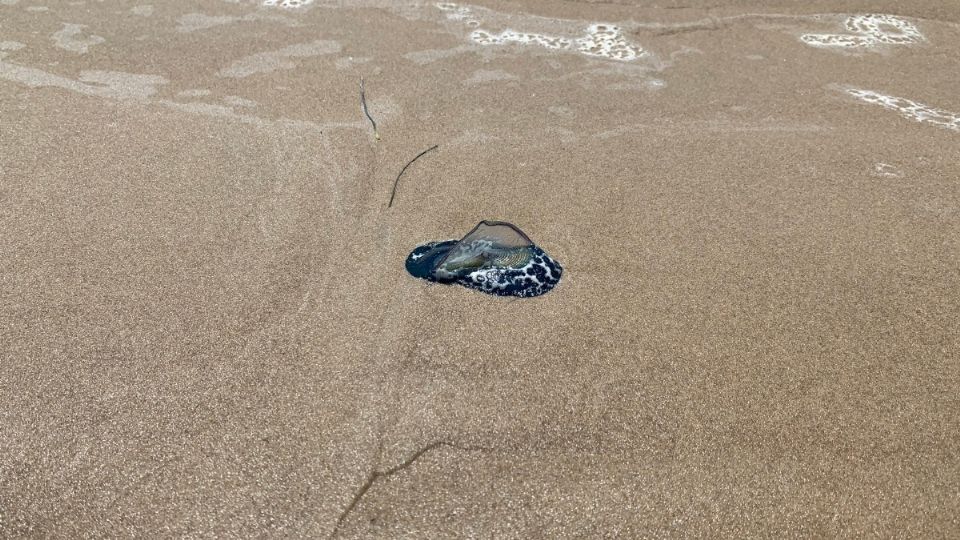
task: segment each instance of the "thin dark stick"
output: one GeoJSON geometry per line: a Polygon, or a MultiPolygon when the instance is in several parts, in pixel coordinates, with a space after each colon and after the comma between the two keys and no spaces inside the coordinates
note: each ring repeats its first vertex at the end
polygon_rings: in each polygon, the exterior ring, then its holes
{"type": "Polygon", "coordinates": [[[377,128],[376,123],[369,113],[366,102],[365,98],[363,77],[361,75],[360,82],[360,97],[361,101],[362,109],[368,119],[372,125],[376,141],[380,139],[377,128]]]}
{"type": "Polygon", "coordinates": [[[346,520],[358,505],[363,497],[373,486],[378,479],[394,475],[412,466],[425,454],[440,447],[448,447],[464,451],[480,451],[485,452],[491,450],[483,447],[462,446],[455,443],[444,441],[437,441],[418,450],[403,462],[389,469],[382,471],[374,469],[370,473],[347,507],[343,510],[334,526],[330,538],[337,537],[346,520]]]}
{"type": "Polygon", "coordinates": [[[422,156],[427,153],[439,147],[435,145],[421,152],[409,162],[405,165],[398,175],[395,181],[392,192],[390,200],[388,204],[388,208],[391,207],[395,196],[398,183],[400,178],[408,167],[422,156]]]}

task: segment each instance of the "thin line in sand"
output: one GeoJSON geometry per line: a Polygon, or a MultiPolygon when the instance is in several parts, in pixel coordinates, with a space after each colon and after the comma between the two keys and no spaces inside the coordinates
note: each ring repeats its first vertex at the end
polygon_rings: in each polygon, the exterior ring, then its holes
{"type": "Polygon", "coordinates": [[[419,159],[421,157],[427,153],[433,150],[438,148],[438,145],[435,145],[421,152],[406,164],[400,172],[397,177],[393,186],[390,200],[388,204],[388,208],[392,207],[392,204],[394,200],[398,183],[400,178],[409,166],[419,159]]]}
{"type": "Polygon", "coordinates": [[[344,523],[363,497],[372,487],[379,478],[390,476],[409,468],[426,453],[440,447],[448,447],[464,451],[487,451],[491,449],[483,447],[462,446],[452,442],[444,441],[436,441],[412,453],[410,457],[399,464],[384,471],[372,470],[348,505],[340,515],[329,538],[335,538],[339,533],[344,523]]]}
{"type": "Polygon", "coordinates": [[[376,123],[370,114],[365,100],[364,81],[363,77],[361,75],[360,82],[360,98],[361,102],[362,110],[372,125],[376,141],[379,141],[380,139],[378,132],[376,123]]]}

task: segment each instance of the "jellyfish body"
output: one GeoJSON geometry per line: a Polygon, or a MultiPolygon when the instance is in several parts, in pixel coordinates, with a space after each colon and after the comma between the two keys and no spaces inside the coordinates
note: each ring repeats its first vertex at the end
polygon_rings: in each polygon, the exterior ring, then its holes
{"type": "Polygon", "coordinates": [[[419,278],[442,283],[456,283],[494,295],[526,297],[538,296],[549,291],[559,282],[562,272],[562,266],[537,246],[521,231],[513,225],[505,222],[483,221],[461,239],[427,243],[416,247],[407,258],[406,267],[410,274],[419,278]]]}

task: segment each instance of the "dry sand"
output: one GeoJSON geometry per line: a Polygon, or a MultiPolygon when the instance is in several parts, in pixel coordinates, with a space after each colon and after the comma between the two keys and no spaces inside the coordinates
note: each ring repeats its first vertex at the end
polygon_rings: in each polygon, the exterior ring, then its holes
{"type": "Polygon", "coordinates": [[[960,8],[949,2],[743,0],[718,7],[702,2],[663,2],[662,8],[583,2],[484,2],[470,6],[368,1],[321,2],[295,9],[244,1],[67,2],[1,0],[0,19],[0,536],[576,537],[771,537],[850,536],[957,537],[960,533],[960,38],[960,8]],[[462,235],[481,219],[511,220],[566,266],[556,290],[531,300],[508,300],[410,278],[402,263],[415,244],[462,235]],[[577,45],[593,22],[619,25],[623,60],[581,54],[577,45]],[[435,143],[441,146],[406,170],[393,209],[385,208],[395,175],[410,158],[435,143]],[[382,140],[376,141],[357,101],[360,75],[382,140]],[[470,38],[475,28],[504,43],[483,45],[470,38]],[[865,9],[897,17],[850,19],[865,9]]]}

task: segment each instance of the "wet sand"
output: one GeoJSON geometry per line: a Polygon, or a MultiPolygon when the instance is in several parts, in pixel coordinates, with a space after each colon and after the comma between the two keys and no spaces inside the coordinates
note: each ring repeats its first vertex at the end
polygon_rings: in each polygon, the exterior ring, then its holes
{"type": "Polygon", "coordinates": [[[251,2],[62,3],[2,0],[0,12],[0,536],[266,536],[550,538],[708,536],[749,537],[871,536],[948,537],[960,534],[960,103],[960,10],[945,3],[739,1],[718,9],[705,2],[664,3],[662,8],[575,2],[486,2],[458,5],[348,1],[292,9],[251,2]],[[565,266],[561,284],[543,297],[514,301],[414,279],[404,272],[403,259],[420,242],[459,237],[482,219],[510,220],[565,266]],[[386,208],[395,176],[414,155],[439,144],[404,173],[392,208],[386,208]],[[359,107],[360,76],[380,141],[359,107]],[[851,18],[867,9],[891,18],[851,18]]]}

